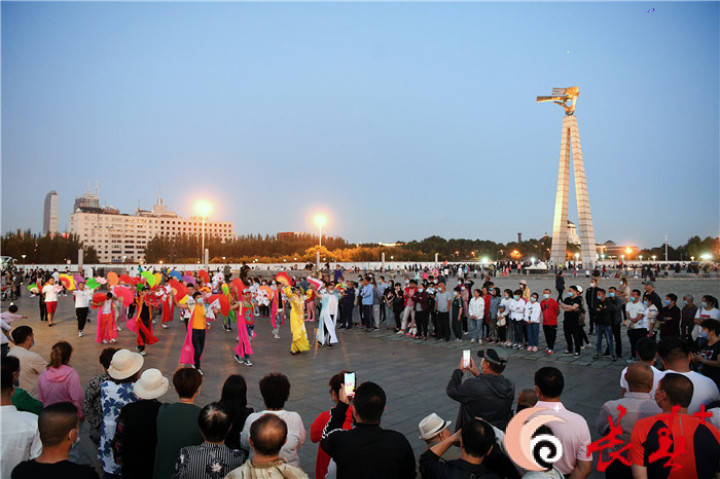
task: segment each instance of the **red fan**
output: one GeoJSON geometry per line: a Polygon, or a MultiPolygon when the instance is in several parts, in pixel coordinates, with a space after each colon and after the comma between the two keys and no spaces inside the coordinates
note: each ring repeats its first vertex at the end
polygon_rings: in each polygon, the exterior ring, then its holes
{"type": "Polygon", "coordinates": [[[246,288],[245,284],[244,284],[240,278],[235,278],[231,281],[231,285],[235,288],[238,295],[242,295],[243,292],[246,288]]]}
{"type": "Polygon", "coordinates": [[[204,283],[208,283],[210,282],[210,278],[208,272],[204,270],[200,270],[198,274],[198,275],[200,278],[204,283]]]}
{"type": "Polygon", "coordinates": [[[119,277],[120,284],[121,283],[128,284],[132,284],[132,279],[128,274],[124,274],[119,277]]]}
{"type": "Polygon", "coordinates": [[[104,292],[101,292],[93,294],[92,301],[94,303],[100,304],[107,300],[107,294],[104,292]]]}
{"type": "Polygon", "coordinates": [[[69,291],[73,289],[74,289],[74,287],[73,280],[69,277],[65,275],[61,275],[60,277],[60,281],[65,288],[69,291]]]}
{"type": "Polygon", "coordinates": [[[116,286],[113,291],[113,294],[121,298],[125,307],[129,306],[134,300],[134,294],[133,290],[129,287],[123,286],[116,286]]]}
{"type": "Polygon", "coordinates": [[[283,271],[284,272],[280,272],[276,275],[275,280],[281,283],[285,286],[289,286],[293,283],[292,279],[289,275],[289,274],[283,271]]]}
{"type": "Polygon", "coordinates": [[[187,294],[187,290],[185,285],[173,278],[167,282],[174,291],[176,300],[179,301],[183,299],[187,294]]]}
{"type": "Polygon", "coordinates": [[[208,301],[211,308],[219,308],[221,312],[224,316],[228,315],[230,311],[230,304],[228,298],[223,294],[214,294],[209,297],[208,301]]]}

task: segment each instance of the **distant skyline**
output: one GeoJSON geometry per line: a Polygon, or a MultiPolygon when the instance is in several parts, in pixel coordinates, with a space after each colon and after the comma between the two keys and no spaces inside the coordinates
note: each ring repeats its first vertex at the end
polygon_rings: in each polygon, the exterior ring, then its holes
{"type": "Polygon", "coordinates": [[[100,202],[127,213],[151,207],[158,196],[180,216],[192,216],[192,202],[203,197],[215,204],[214,219],[233,222],[237,234],[315,231],[311,213],[322,210],[330,216],[326,233],[358,243],[421,239],[434,234],[448,238],[480,238],[504,242],[551,233],[562,110],[553,104],[535,104],[535,96],[549,94],[553,87],[580,86],[577,111],[596,240],[657,246],[667,233],[671,245],[684,244],[691,235],[716,236],[720,230],[719,3],[658,3],[651,14],[647,3],[133,3],[2,3],[2,231],[42,230],[44,196],[53,189],[59,194],[59,230],[67,230],[74,199],[99,183],[100,202]]]}

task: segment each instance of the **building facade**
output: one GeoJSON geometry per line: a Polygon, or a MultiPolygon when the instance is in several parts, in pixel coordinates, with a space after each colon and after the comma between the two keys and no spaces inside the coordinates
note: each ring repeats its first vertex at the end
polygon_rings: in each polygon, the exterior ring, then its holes
{"type": "Polygon", "coordinates": [[[47,193],[44,202],[43,227],[43,235],[51,234],[52,235],[57,234],[59,230],[59,203],[58,194],[54,190],[47,193]]]}
{"type": "MultiPolygon", "coordinates": [[[[203,223],[201,217],[182,218],[167,209],[160,198],[151,210],[137,210],[133,215],[123,214],[112,208],[79,207],[70,217],[70,232],[78,235],[80,240],[86,245],[94,247],[101,263],[144,262],[145,249],[149,241],[157,236],[171,238],[182,235],[191,236],[198,236],[202,234],[203,223]]],[[[205,221],[205,238],[215,237],[225,241],[235,238],[232,222],[205,221]]]]}

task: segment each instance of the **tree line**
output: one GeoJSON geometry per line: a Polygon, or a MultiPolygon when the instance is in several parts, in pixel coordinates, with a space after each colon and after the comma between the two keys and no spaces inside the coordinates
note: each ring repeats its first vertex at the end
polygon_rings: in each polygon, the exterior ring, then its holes
{"type": "Polygon", "coordinates": [[[94,264],[99,261],[96,250],[91,246],[84,246],[77,235],[64,233],[65,234],[46,235],[32,234],[29,229],[24,232],[7,233],[3,236],[0,245],[3,256],[14,257],[19,265],[26,264],[62,264],[68,261],[77,265],[78,257],[78,250],[83,249],[84,263],[94,264]]]}

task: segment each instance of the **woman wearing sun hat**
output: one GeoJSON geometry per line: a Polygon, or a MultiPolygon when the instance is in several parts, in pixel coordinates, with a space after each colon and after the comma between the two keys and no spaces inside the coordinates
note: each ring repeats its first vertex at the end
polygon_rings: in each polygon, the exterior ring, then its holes
{"type": "Polygon", "coordinates": [[[140,377],[134,385],[134,392],[138,400],[123,407],[117,420],[117,426],[113,444],[116,462],[120,463],[123,477],[138,479],[152,479],[157,437],[156,420],[161,403],[157,400],[168,392],[169,382],[158,369],[152,368],[144,371],[140,377]]]}
{"type": "Polygon", "coordinates": [[[143,356],[125,349],[121,349],[114,354],[107,372],[111,379],[104,382],[101,387],[101,405],[103,416],[100,443],[98,449],[98,457],[102,465],[105,477],[120,476],[122,472],[121,467],[115,461],[112,448],[112,443],[115,433],[117,419],[124,405],[138,401],[134,391],[134,383],[138,377],[144,361],[143,356]]]}

